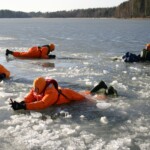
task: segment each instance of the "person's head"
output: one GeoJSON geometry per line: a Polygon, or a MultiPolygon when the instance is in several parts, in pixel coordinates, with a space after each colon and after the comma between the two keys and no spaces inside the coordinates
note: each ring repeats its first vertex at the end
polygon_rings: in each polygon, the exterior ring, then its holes
{"type": "Polygon", "coordinates": [[[42,93],[46,85],[46,81],[45,78],[41,77],[36,78],[33,82],[33,88],[35,93],[40,94],[42,93]]]}
{"type": "Polygon", "coordinates": [[[146,45],[146,50],[150,50],[150,43],[149,43],[147,44],[146,45]]]}
{"type": "Polygon", "coordinates": [[[55,45],[53,44],[49,44],[50,48],[50,52],[54,51],[55,49],[55,45]]]}

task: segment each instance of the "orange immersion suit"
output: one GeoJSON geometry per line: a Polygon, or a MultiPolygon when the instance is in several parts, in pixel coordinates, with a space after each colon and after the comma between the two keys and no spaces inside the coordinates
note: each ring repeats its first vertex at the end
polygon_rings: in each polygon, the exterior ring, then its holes
{"type": "Polygon", "coordinates": [[[11,54],[15,57],[26,58],[39,58],[48,59],[49,58],[48,55],[50,51],[49,51],[48,47],[42,47],[34,46],[36,47],[28,48],[30,49],[26,52],[13,52],[13,54],[11,54]]]}
{"type": "Polygon", "coordinates": [[[0,64],[0,74],[4,73],[6,76],[6,78],[9,78],[10,77],[10,73],[4,66],[0,64]]]}
{"type": "Polygon", "coordinates": [[[34,88],[31,89],[30,91],[25,98],[24,101],[26,105],[26,109],[29,110],[37,110],[44,109],[48,107],[56,104],[56,105],[68,103],[72,101],[80,101],[85,100],[85,97],[77,92],[72,90],[68,88],[64,88],[58,87],[58,85],[56,81],[52,79],[45,79],[41,77],[39,78],[37,78],[36,82],[34,82],[34,88]],[[38,88],[40,92],[38,95],[35,91],[34,93],[34,89],[35,88],[38,88]]]}

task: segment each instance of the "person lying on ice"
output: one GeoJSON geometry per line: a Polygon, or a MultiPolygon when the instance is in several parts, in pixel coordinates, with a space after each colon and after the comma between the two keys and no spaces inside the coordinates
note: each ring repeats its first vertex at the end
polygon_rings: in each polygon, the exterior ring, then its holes
{"type": "Polygon", "coordinates": [[[54,51],[55,49],[55,45],[53,44],[48,44],[50,45],[36,46],[29,48],[27,52],[20,52],[14,51],[14,52],[7,49],[6,52],[6,56],[8,56],[10,54],[14,56],[14,57],[21,58],[34,58],[49,59],[53,59],[57,56],[53,55],[49,55],[49,53],[54,51]]]}
{"type": "Polygon", "coordinates": [[[108,89],[107,86],[103,81],[102,81],[90,91],[83,93],[79,93],[71,89],[67,88],[63,88],[59,87],[57,81],[53,79],[47,78],[39,77],[35,79],[33,83],[33,87],[24,99],[23,101],[19,102],[14,101],[11,99],[9,100],[11,100],[10,104],[13,110],[18,110],[22,109],[29,110],[39,110],[47,108],[53,105],[58,105],[62,104],[69,103],[72,101],[82,101],[86,99],[86,95],[90,94],[93,95],[101,89],[105,89],[105,96],[112,95],[117,96],[117,92],[111,85],[108,89]]]}
{"type": "Polygon", "coordinates": [[[6,78],[9,78],[10,77],[10,73],[4,66],[0,64],[0,81],[6,78]]]}
{"type": "Polygon", "coordinates": [[[148,45],[147,43],[144,49],[143,49],[139,55],[138,55],[128,52],[121,58],[125,61],[123,62],[132,62],[130,63],[135,62],[139,62],[150,61],[150,42],[148,45]]]}

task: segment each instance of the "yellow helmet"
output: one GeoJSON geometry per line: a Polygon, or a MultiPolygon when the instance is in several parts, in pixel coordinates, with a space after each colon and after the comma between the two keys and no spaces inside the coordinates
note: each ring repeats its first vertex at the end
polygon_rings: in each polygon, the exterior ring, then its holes
{"type": "Polygon", "coordinates": [[[44,89],[46,85],[46,82],[45,78],[41,77],[39,77],[37,78],[33,81],[33,86],[34,90],[36,87],[38,89],[38,93],[37,94],[43,93],[42,92],[44,89]]]}
{"type": "Polygon", "coordinates": [[[55,45],[53,44],[49,44],[51,52],[52,51],[55,49],[55,45]]]}

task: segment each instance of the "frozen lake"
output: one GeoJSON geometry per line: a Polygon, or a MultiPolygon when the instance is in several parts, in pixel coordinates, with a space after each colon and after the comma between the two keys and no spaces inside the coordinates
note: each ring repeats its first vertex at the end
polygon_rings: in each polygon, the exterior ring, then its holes
{"type": "Polygon", "coordinates": [[[150,20],[139,19],[133,20],[111,19],[0,19],[0,64],[3,64],[7,69],[11,71],[11,78],[0,83],[0,149],[15,150],[96,150],[150,150],[150,98],[150,73],[149,71],[150,63],[136,63],[128,64],[121,61],[112,61],[111,57],[120,56],[129,51],[138,55],[146,43],[150,42],[150,20]],[[42,111],[23,111],[13,112],[8,104],[9,97],[18,100],[22,100],[31,87],[34,79],[39,76],[42,76],[55,78],[62,87],[68,87],[77,91],[90,89],[101,80],[104,80],[108,85],[112,85],[118,90],[119,98],[109,98],[107,101],[109,108],[102,107],[101,102],[77,102],[57,107],[52,107],[42,111]],[[56,60],[26,60],[16,59],[11,56],[7,62],[4,53],[7,48],[11,50],[25,51],[30,47],[36,45],[44,45],[50,43],[56,43],[56,49],[54,53],[58,56],[56,60]],[[51,67],[42,67],[43,63],[51,63],[51,67]]]}

